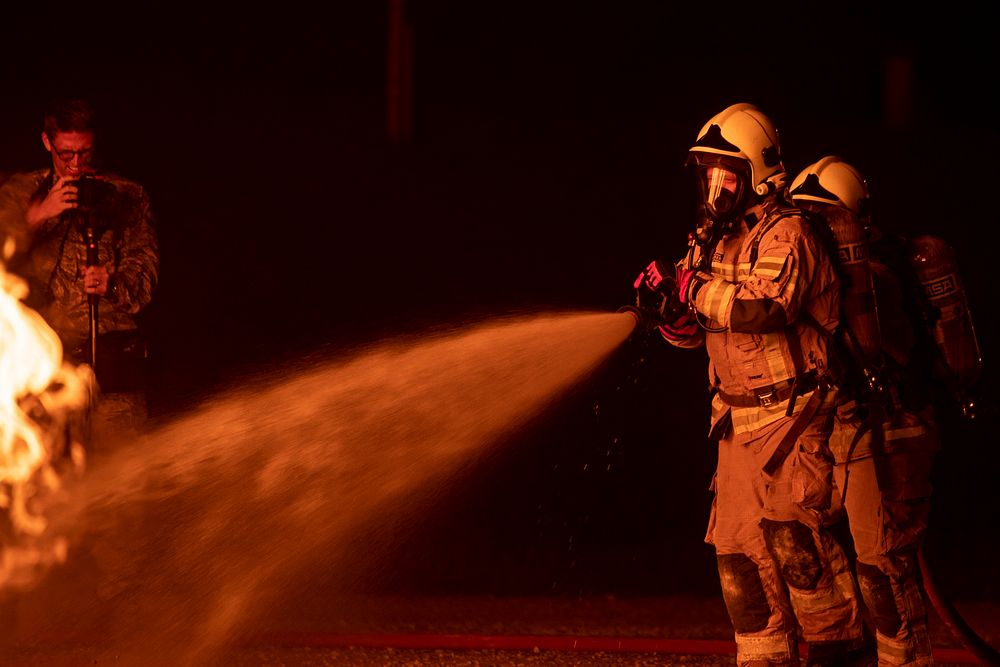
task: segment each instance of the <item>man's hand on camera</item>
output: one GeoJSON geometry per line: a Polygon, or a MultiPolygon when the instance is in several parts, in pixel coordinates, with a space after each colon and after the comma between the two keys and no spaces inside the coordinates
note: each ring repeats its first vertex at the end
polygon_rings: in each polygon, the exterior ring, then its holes
{"type": "Polygon", "coordinates": [[[45,221],[58,216],[67,210],[78,208],[78,189],[76,181],[64,176],[56,181],[43,200],[30,203],[26,211],[26,221],[30,229],[36,229],[45,221]]]}
{"type": "Polygon", "coordinates": [[[108,292],[110,274],[106,266],[99,265],[85,267],[82,272],[84,285],[84,289],[87,294],[94,294],[99,296],[103,296],[108,292]]]}

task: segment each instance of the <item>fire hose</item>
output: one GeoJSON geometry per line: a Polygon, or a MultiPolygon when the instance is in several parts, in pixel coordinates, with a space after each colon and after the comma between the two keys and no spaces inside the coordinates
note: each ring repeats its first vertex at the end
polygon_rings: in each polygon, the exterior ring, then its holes
{"type": "Polygon", "coordinates": [[[1000,667],[1000,653],[982,638],[965,620],[950,601],[943,593],[928,563],[923,545],[918,550],[918,560],[925,590],[929,600],[939,618],[951,634],[959,641],[985,665],[992,667],[1000,667]]]}

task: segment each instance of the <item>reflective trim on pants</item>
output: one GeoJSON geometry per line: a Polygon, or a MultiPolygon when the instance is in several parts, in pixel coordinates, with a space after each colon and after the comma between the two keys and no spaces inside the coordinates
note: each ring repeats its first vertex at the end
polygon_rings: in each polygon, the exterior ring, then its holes
{"type": "Polygon", "coordinates": [[[921,642],[913,638],[900,640],[890,638],[876,631],[876,639],[878,655],[878,663],[880,667],[925,667],[933,665],[933,661],[929,639],[925,642],[921,642]]]}
{"type": "Polygon", "coordinates": [[[743,665],[752,661],[765,659],[777,663],[798,664],[798,658],[797,637],[791,633],[766,636],[752,636],[736,634],[735,639],[737,647],[737,665],[743,665]]]}

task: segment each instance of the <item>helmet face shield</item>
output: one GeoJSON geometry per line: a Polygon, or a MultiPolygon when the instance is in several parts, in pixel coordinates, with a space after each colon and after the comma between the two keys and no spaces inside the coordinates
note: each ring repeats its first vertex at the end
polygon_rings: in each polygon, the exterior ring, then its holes
{"type": "Polygon", "coordinates": [[[717,221],[729,220],[736,216],[741,210],[740,203],[742,199],[742,181],[735,172],[720,166],[699,166],[697,171],[699,188],[701,198],[710,216],[717,221]]]}
{"type": "Polygon", "coordinates": [[[747,206],[749,181],[749,165],[746,161],[716,154],[693,152],[689,161],[694,169],[698,192],[699,202],[711,219],[718,223],[727,223],[735,220],[741,215],[747,206]]]}

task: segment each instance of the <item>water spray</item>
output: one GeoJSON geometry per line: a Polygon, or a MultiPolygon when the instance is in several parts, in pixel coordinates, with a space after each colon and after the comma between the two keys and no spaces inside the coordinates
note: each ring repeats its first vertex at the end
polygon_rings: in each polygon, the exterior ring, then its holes
{"type": "Polygon", "coordinates": [[[96,462],[72,489],[72,499],[50,518],[50,528],[70,538],[69,564],[89,553],[80,565],[102,593],[99,598],[63,590],[63,578],[47,579],[49,596],[33,613],[29,604],[11,632],[15,640],[36,642],[46,633],[63,638],[66,628],[79,628],[79,642],[99,642],[119,664],[211,664],[228,647],[263,628],[274,605],[299,591],[311,572],[339,572],[348,581],[379,557],[381,540],[390,545],[393,536],[377,533],[390,517],[410,514],[525,424],[545,412],[594,371],[634,332],[641,318],[637,313],[574,312],[504,318],[423,338],[377,343],[346,359],[314,360],[298,369],[283,368],[209,399],[203,406],[179,416],[96,462]]]}

